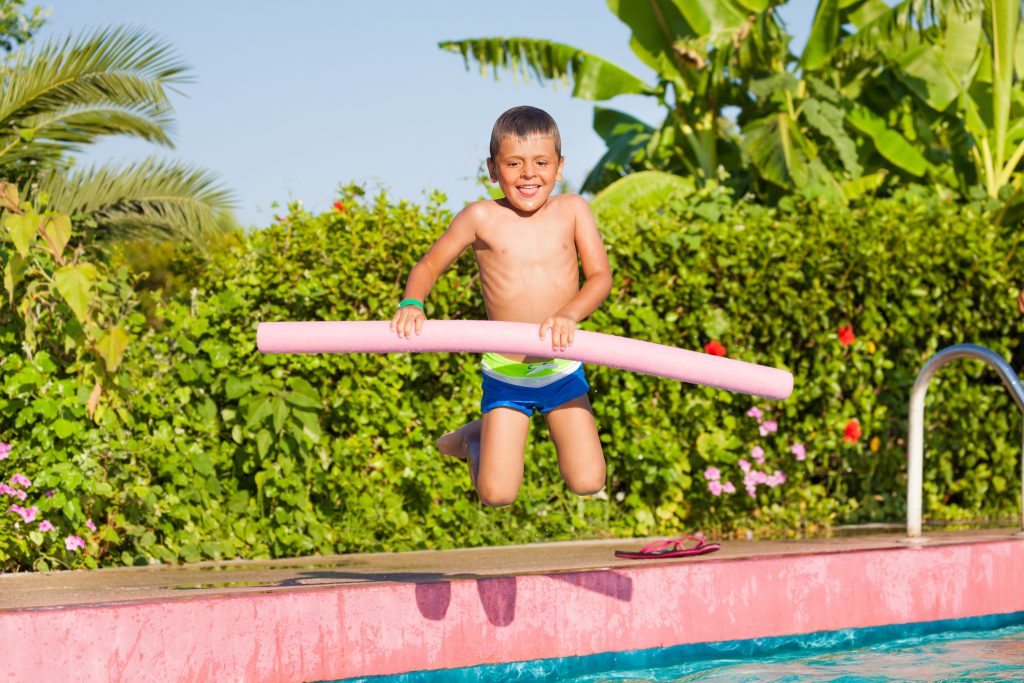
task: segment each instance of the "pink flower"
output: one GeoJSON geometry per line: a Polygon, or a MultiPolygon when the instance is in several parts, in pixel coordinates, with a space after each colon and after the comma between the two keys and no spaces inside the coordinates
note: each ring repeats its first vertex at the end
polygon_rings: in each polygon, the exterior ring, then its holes
{"type": "Polygon", "coordinates": [[[784,472],[778,470],[769,477],[766,482],[770,487],[774,488],[781,485],[785,483],[786,479],[784,472]]]}
{"type": "Polygon", "coordinates": [[[68,551],[76,551],[86,547],[85,541],[81,537],[74,535],[68,535],[65,540],[65,546],[68,551]]]}
{"type": "Polygon", "coordinates": [[[721,495],[723,488],[722,484],[716,480],[714,481],[708,481],[708,488],[712,495],[716,496],[716,497],[721,495]]]}
{"type": "Polygon", "coordinates": [[[765,459],[764,456],[764,449],[760,446],[756,446],[751,449],[751,456],[758,464],[763,464],[765,459]]]}
{"type": "Polygon", "coordinates": [[[721,474],[719,470],[712,466],[707,468],[704,472],[704,478],[709,481],[716,481],[720,479],[721,474]]]}
{"type": "Polygon", "coordinates": [[[40,521],[39,526],[39,530],[43,532],[54,531],[55,529],[54,525],[49,521],[44,519],[40,521]]]}
{"type": "Polygon", "coordinates": [[[7,459],[12,448],[10,444],[4,442],[0,444],[0,460],[7,459]]]}
{"type": "Polygon", "coordinates": [[[759,434],[762,436],[766,436],[771,433],[777,432],[778,428],[777,421],[771,420],[767,420],[760,424],[759,429],[759,434]]]}
{"type": "Polygon", "coordinates": [[[790,451],[795,457],[796,461],[804,461],[806,458],[806,452],[805,447],[799,443],[795,443],[791,446],[790,451]]]}
{"type": "Polygon", "coordinates": [[[0,481],[0,495],[16,495],[17,491],[5,483],[0,481]]]}
{"type": "Polygon", "coordinates": [[[85,523],[85,526],[94,532],[97,530],[96,526],[91,519],[87,519],[85,523]]]}
{"type": "Polygon", "coordinates": [[[31,482],[26,476],[21,473],[15,473],[11,479],[11,483],[16,486],[21,486],[27,488],[31,487],[31,482]]]}
{"type": "Polygon", "coordinates": [[[727,481],[723,483],[722,488],[723,492],[730,494],[735,493],[735,487],[732,483],[727,481]]]}
{"type": "Polygon", "coordinates": [[[740,459],[738,462],[740,469],[745,473],[749,472],[751,466],[748,461],[744,459],[740,459]]]}
{"type": "Polygon", "coordinates": [[[727,352],[726,348],[722,344],[715,340],[711,340],[704,347],[705,352],[714,356],[726,356],[727,352]]]}
{"type": "Polygon", "coordinates": [[[39,509],[35,506],[27,508],[17,505],[13,505],[8,508],[8,512],[13,512],[21,516],[26,523],[34,521],[39,513],[39,509]]]}
{"type": "Polygon", "coordinates": [[[748,484],[745,488],[747,492],[750,497],[756,497],[756,484],[748,484]]]}
{"type": "Polygon", "coordinates": [[[23,490],[19,489],[11,489],[11,495],[16,496],[20,501],[25,501],[27,497],[27,492],[23,490]]]}
{"type": "Polygon", "coordinates": [[[766,473],[762,471],[752,471],[750,474],[755,484],[768,484],[768,477],[766,473]]]}
{"type": "Polygon", "coordinates": [[[755,406],[750,408],[746,413],[747,416],[752,417],[760,422],[763,417],[763,412],[759,408],[755,406]]]}
{"type": "Polygon", "coordinates": [[[837,335],[839,339],[841,346],[847,346],[853,343],[856,338],[852,329],[852,326],[840,326],[837,335]]]}

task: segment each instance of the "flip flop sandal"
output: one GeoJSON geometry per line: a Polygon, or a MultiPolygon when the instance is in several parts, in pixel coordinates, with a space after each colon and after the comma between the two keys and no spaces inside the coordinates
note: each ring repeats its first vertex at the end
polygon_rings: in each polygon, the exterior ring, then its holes
{"type": "Polygon", "coordinates": [[[645,559],[672,558],[706,554],[717,551],[721,546],[717,543],[708,543],[705,539],[693,536],[684,536],[677,539],[669,539],[652,542],[638,551],[615,551],[615,556],[624,559],[645,559]],[[696,541],[695,545],[688,547],[684,545],[684,541],[696,541]]]}

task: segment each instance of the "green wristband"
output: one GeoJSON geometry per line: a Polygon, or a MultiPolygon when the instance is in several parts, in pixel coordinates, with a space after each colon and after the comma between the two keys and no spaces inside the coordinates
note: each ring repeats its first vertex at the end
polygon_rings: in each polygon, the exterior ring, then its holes
{"type": "Polygon", "coordinates": [[[418,307],[425,312],[424,306],[422,302],[415,299],[409,298],[401,301],[398,307],[401,308],[412,305],[418,307]]]}

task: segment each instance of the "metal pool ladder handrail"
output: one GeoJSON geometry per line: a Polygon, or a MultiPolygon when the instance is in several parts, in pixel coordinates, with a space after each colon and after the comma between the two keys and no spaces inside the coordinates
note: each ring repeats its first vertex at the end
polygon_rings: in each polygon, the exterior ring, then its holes
{"type": "MultiPolygon", "coordinates": [[[[908,487],[907,510],[907,535],[910,540],[921,538],[922,516],[923,461],[925,396],[931,379],[940,368],[952,361],[961,358],[973,358],[982,361],[996,369],[1024,417],[1024,388],[1020,379],[1011,367],[1002,357],[986,347],[973,344],[958,344],[943,349],[931,357],[922,368],[915,381],[911,393],[909,412],[908,443],[908,487]]],[[[1024,434],[1022,434],[1022,490],[1021,529],[1024,530],[1024,434]]]]}

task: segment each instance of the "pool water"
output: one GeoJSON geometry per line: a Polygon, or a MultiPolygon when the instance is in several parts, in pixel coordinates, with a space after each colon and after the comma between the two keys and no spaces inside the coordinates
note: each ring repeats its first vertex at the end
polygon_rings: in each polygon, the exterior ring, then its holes
{"type": "Polygon", "coordinates": [[[563,679],[569,683],[602,683],[609,682],[649,683],[673,681],[714,681],[728,683],[771,681],[879,682],[884,681],[1024,681],[1024,624],[979,632],[951,632],[906,638],[854,649],[813,653],[794,651],[759,657],[722,658],[651,668],[598,673],[563,679]]]}
{"type": "Polygon", "coordinates": [[[342,683],[654,683],[700,681],[737,683],[814,681],[839,683],[905,681],[1024,681],[1024,611],[967,618],[721,642],[683,645],[655,649],[605,653],[585,656],[485,665],[456,669],[345,679],[342,683]]]}

